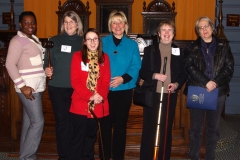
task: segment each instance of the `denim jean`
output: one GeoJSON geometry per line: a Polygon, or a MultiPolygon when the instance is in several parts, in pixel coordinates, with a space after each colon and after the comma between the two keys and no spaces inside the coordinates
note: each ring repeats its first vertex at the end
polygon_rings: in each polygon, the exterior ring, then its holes
{"type": "Polygon", "coordinates": [[[223,95],[219,97],[218,96],[217,109],[213,111],[211,110],[191,109],[190,110],[190,129],[189,133],[190,145],[189,157],[193,160],[199,160],[200,158],[200,152],[202,136],[202,131],[204,123],[204,118],[206,118],[206,149],[205,160],[214,160],[215,158],[215,150],[217,142],[219,138],[219,124],[222,111],[225,105],[226,97],[226,95],[223,95]]]}

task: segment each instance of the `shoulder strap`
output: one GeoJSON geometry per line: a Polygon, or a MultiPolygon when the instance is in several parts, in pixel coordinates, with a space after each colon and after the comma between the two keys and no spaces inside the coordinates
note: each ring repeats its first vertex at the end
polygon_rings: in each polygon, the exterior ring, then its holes
{"type": "Polygon", "coordinates": [[[150,52],[151,60],[151,71],[154,71],[154,54],[155,50],[154,45],[151,45],[151,54],[150,52]]]}
{"type": "MultiPolygon", "coordinates": [[[[154,58],[155,46],[153,45],[151,45],[151,50],[150,54],[151,62],[151,70],[153,73],[154,69],[154,58]]],[[[153,81],[152,79],[151,85],[153,85],[153,81]]]]}

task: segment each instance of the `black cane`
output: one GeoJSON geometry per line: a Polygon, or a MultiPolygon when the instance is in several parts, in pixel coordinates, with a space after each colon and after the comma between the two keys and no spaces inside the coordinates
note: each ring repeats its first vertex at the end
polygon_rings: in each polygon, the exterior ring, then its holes
{"type": "MultiPolygon", "coordinates": [[[[52,66],[51,67],[50,53],[50,48],[53,48],[54,46],[54,45],[53,41],[50,41],[48,37],[48,41],[47,41],[43,43],[43,47],[46,48],[48,57],[48,67],[51,68],[52,66]]],[[[51,80],[52,78],[50,75],[49,79],[51,80]]]]}
{"type": "Polygon", "coordinates": [[[166,121],[165,126],[164,141],[163,156],[163,160],[165,160],[166,150],[166,144],[167,138],[168,134],[167,136],[168,128],[168,121],[169,113],[170,101],[170,97],[171,91],[168,91],[168,98],[166,112],[166,121]]]}
{"type": "Polygon", "coordinates": [[[163,71],[164,76],[166,73],[166,69],[167,61],[167,57],[164,57],[164,60],[163,71]]]}
{"type": "MultiPolygon", "coordinates": [[[[97,121],[99,129],[100,134],[100,138],[101,146],[102,150],[103,160],[105,160],[104,151],[103,143],[102,140],[101,127],[100,122],[93,110],[89,108],[90,113],[91,113],[96,121],[97,121]]],[[[94,101],[91,101],[91,103],[94,103],[94,101]]]]}

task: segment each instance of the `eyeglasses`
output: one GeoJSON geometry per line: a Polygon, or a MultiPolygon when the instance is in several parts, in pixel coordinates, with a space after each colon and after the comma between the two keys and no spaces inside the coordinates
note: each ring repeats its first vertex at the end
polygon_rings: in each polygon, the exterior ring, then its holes
{"type": "Polygon", "coordinates": [[[72,25],[77,23],[74,21],[68,21],[70,22],[64,21],[64,25],[69,25],[67,24],[72,25]]]}
{"type": "Polygon", "coordinates": [[[206,25],[198,27],[199,30],[201,31],[205,29],[207,29],[211,26],[208,24],[206,24],[206,25]]]}
{"type": "Polygon", "coordinates": [[[89,39],[91,38],[85,40],[89,43],[92,42],[96,42],[100,39],[98,38],[89,39]]]}

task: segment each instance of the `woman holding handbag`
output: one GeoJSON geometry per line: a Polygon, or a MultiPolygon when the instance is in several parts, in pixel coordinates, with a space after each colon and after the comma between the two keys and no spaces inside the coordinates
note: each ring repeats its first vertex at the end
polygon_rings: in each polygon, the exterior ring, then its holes
{"type": "Polygon", "coordinates": [[[159,43],[153,44],[154,51],[152,53],[152,46],[149,46],[144,49],[144,54],[142,62],[142,66],[140,70],[140,78],[144,80],[143,84],[144,83],[150,84],[153,83],[154,92],[153,95],[153,105],[150,107],[143,107],[143,126],[141,143],[140,154],[140,160],[153,159],[154,153],[154,142],[155,142],[157,126],[160,101],[160,94],[164,94],[163,95],[161,116],[160,123],[160,142],[158,154],[158,160],[162,160],[163,151],[164,143],[164,137],[166,120],[166,109],[168,97],[168,91],[171,92],[168,123],[167,138],[165,152],[164,154],[166,155],[164,160],[169,160],[171,155],[172,133],[172,125],[174,117],[176,104],[177,100],[177,92],[182,86],[185,82],[186,78],[183,67],[182,60],[183,56],[178,46],[173,43],[173,39],[175,32],[175,25],[173,21],[166,20],[160,23],[157,30],[160,41],[159,43]],[[166,70],[165,68],[166,73],[162,75],[164,66],[164,59],[168,59],[165,63],[166,70]],[[151,56],[154,56],[153,62],[151,62],[151,56]],[[151,67],[150,63],[154,63],[153,64],[153,70],[151,67]],[[164,88],[162,93],[161,92],[162,87],[164,88]]]}

